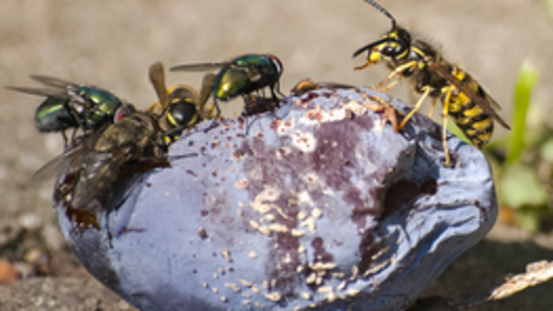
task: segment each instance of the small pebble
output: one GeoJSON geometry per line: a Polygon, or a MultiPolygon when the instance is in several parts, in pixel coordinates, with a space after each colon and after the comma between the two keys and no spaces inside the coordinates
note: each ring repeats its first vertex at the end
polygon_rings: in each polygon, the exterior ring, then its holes
{"type": "Polygon", "coordinates": [[[0,259],[0,284],[6,285],[11,284],[17,281],[20,277],[20,272],[16,269],[14,265],[13,265],[7,261],[3,260],[0,259]]]}
{"type": "Polygon", "coordinates": [[[18,220],[19,224],[24,228],[32,231],[36,230],[40,228],[42,224],[42,222],[40,218],[37,214],[31,213],[27,213],[22,215],[18,218],[18,220]]]}

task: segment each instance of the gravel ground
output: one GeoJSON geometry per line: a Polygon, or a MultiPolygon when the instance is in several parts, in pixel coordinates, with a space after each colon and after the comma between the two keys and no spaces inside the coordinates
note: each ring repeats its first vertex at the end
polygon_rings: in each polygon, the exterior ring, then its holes
{"type": "MultiPolygon", "coordinates": [[[[167,67],[185,63],[226,60],[246,52],[271,53],[279,56],[285,67],[281,88],[285,93],[300,79],[310,77],[316,81],[331,81],[361,85],[374,85],[388,73],[382,66],[355,73],[352,68],[363,63],[363,59],[352,60],[351,55],[357,48],[380,37],[390,26],[389,21],[360,0],[254,1],[250,0],[160,1],[137,0],[91,1],[4,0],[0,5],[0,85],[33,86],[28,74],[44,74],[77,82],[85,82],[108,89],[143,109],[156,100],[147,78],[147,67],[155,61],[163,61],[167,67]]],[[[66,246],[57,229],[51,209],[51,184],[30,184],[32,173],[63,149],[60,135],[41,135],[35,130],[33,122],[34,109],[40,102],[40,98],[0,89],[0,145],[0,257],[28,274],[29,278],[0,288],[0,310],[130,310],[129,306],[119,300],[86,274],[66,246]]],[[[516,73],[524,61],[530,61],[541,73],[533,99],[544,115],[549,115],[552,78],[553,26],[543,1],[506,0],[502,1],[420,0],[409,1],[381,0],[382,4],[395,15],[399,23],[441,48],[445,56],[476,76],[503,107],[501,114],[508,119],[516,73]]],[[[527,262],[553,258],[553,241],[548,234],[534,235],[512,228],[498,225],[486,240],[459,258],[427,293],[456,296],[495,281],[507,272],[521,272],[527,262]]],[[[476,310],[550,310],[552,285],[545,285],[527,291],[503,302],[487,305],[476,310]]],[[[184,82],[198,87],[202,75],[190,73],[171,73],[168,77],[169,83],[184,82]]],[[[406,86],[395,88],[392,93],[409,102],[415,100],[406,86]]],[[[237,102],[223,106],[226,116],[239,111],[242,104],[237,102]]],[[[496,136],[505,134],[499,129],[496,136]]]]}

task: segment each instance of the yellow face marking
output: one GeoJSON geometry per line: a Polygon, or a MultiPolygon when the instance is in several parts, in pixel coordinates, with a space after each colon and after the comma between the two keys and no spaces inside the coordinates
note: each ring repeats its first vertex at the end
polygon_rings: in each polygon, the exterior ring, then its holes
{"type": "Polygon", "coordinates": [[[198,116],[196,113],[187,125],[188,126],[195,124],[198,122],[198,116]]]}
{"type": "Polygon", "coordinates": [[[369,63],[378,63],[376,62],[380,61],[381,57],[382,54],[380,52],[376,51],[371,51],[371,53],[369,59],[369,63]]]}
{"type": "Polygon", "coordinates": [[[167,114],[167,119],[170,124],[174,127],[176,127],[178,125],[176,121],[171,114],[167,114]]]}

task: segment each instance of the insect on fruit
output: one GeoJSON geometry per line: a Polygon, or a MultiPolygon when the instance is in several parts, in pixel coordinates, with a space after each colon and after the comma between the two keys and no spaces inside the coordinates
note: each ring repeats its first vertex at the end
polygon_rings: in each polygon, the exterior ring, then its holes
{"type": "Polygon", "coordinates": [[[157,62],[150,66],[149,73],[149,77],[158,97],[159,101],[153,104],[148,111],[159,111],[160,117],[159,122],[161,129],[167,132],[164,141],[168,144],[174,142],[185,128],[193,126],[203,120],[212,119],[213,111],[213,107],[206,106],[206,103],[209,98],[211,91],[211,85],[214,75],[210,73],[205,74],[200,93],[190,86],[185,84],[177,84],[169,88],[166,87],[163,63],[157,62]]]}
{"type": "Polygon", "coordinates": [[[165,139],[168,135],[161,127],[159,122],[163,115],[156,114],[150,111],[137,111],[130,109],[131,113],[107,127],[102,131],[94,131],[87,135],[77,136],[63,154],[53,159],[36,172],[32,181],[40,182],[58,174],[58,184],[55,189],[54,200],[58,203],[63,202],[67,216],[80,227],[88,228],[93,227],[99,228],[100,224],[98,216],[104,210],[116,207],[126,199],[126,193],[133,189],[132,180],[141,174],[156,168],[170,167],[171,160],[187,157],[192,154],[167,157],[169,143],[165,139]],[[118,191],[123,192],[122,196],[116,197],[118,191]]]}
{"type": "Polygon", "coordinates": [[[194,153],[168,157],[168,148],[184,128],[191,126],[198,120],[204,104],[210,93],[209,88],[200,95],[191,87],[182,85],[166,90],[162,63],[155,63],[150,68],[150,77],[160,101],[146,111],[139,111],[129,104],[122,104],[113,117],[113,122],[104,128],[77,136],[63,154],[50,161],[35,173],[33,181],[40,182],[58,174],[58,184],[55,189],[54,201],[65,204],[65,214],[79,227],[85,228],[94,227],[99,228],[101,220],[97,217],[105,210],[116,207],[126,199],[127,193],[134,188],[134,178],[153,169],[169,167],[172,160],[193,156],[194,153]]]}
{"type": "Polygon", "coordinates": [[[227,101],[239,96],[243,96],[245,100],[246,104],[257,102],[248,98],[253,92],[269,87],[272,97],[275,102],[279,101],[276,93],[280,94],[279,87],[279,80],[283,70],[282,62],[274,55],[247,54],[235,58],[227,62],[191,64],[172,67],[170,71],[205,71],[220,68],[220,70],[213,79],[211,90],[216,111],[215,119],[218,119],[220,115],[220,108],[216,100],[227,101]]]}
{"type": "Polygon", "coordinates": [[[449,166],[451,159],[446,140],[447,122],[450,115],[453,121],[477,148],[482,149],[490,140],[494,125],[494,119],[506,129],[510,129],[509,125],[495,111],[501,108],[496,102],[482,87],[474,78],[457,66],[448,62],[429,44],[420,40],[412,39],[411,34],[405,29],[396,25],[394,17],[374,0],[364,0],[370,5],[374,7],[392,21],[392,29],[385,34],[382,39],[371,43],[359,49],[354,53],[354,57],[366,51],[367,55],[367,63],[354,69],[363,69],[382,60],[386,62],[388,66],[392,71],[386,78],[377,85],[377,89],[384,91],[389,90],[402,78],[408,78],[413,82],[415,91],[421,95],[411,112],[404,118],[399,126],[400,130],[420,107],[425,99],[430,96],[434,99],[431,110],[431,115],[436,100],[440,99],[443,105],[443,146],[445,154],[445,164],[449,166]]]}
{"type": "Polygon", "coordinates": [[[81,129],[86,132],[97,130],[114,122],[119,109],[123,106],[122,101],[110,92],[93,86],[78,84],[51,77],[38,75],[32,75],[31,78],[47,86],[49,88],[6,87],[6,88],[20,92],[37,95],[46,96],[46,100],[40,104],[35,113],[35,126],[41,132],[61,132],[67,148],[68,142],[65,131],[70,128],[74,129],[72,140],[75,136],[75,130],[81,129]]]}

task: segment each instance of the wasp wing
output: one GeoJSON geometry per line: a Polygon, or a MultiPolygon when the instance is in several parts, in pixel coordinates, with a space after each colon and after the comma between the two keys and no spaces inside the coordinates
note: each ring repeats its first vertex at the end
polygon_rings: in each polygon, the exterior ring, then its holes
{"type": "Polygon", "coordinates": [[[487,101],[489,102],[493,109],[500,110],[501,110],[501,107],[491,96],[487,95],[487,91],[486,93],[487,97],[487,101]]]}
{"type": "Polygon", "coordinates": [[[158,97],[162,110],[166,109],[169,105],[169,101],[168,97],[167,90],[164,73],[164,68],[162,62],[156,62],[150,66],[149,71],[149,77],[152,84],[158,97]]]}
{"type": "Polygon", "coordinates": [[[213,85],[213,81],[216,75],[212,73],[208,73],[203,76],[202,85],[199,94],[197,105],[197,109],[202,119],[213,119],[213,112],[215,108],[214,104],[207,106],[205,105],[209,99],[213,85]]]}
{"type": "Polygon", "coordinates": [[[215,63],[204,63],[190,64],[174,66],[175,67],[170,68],[170,71],[207,71],[216,69],[231,65],[230,64],[230,62],[219,62],[215,63]]]}
{"type": "Polygon", "coordinates": [[[467,88],[462,84],[460,80],[453,76],[448,72],[437,64],[433,62],[430,66],[434,71],[454,85],[459,91],[463,93],[467,96],[476,104],[480,107],[488,114],[494,118],[500,124],[505,128],[510,130],[510,126],[500,117],[494,109],[500,106],[487,94],[485,99],[479,96],[467,88]]]}

